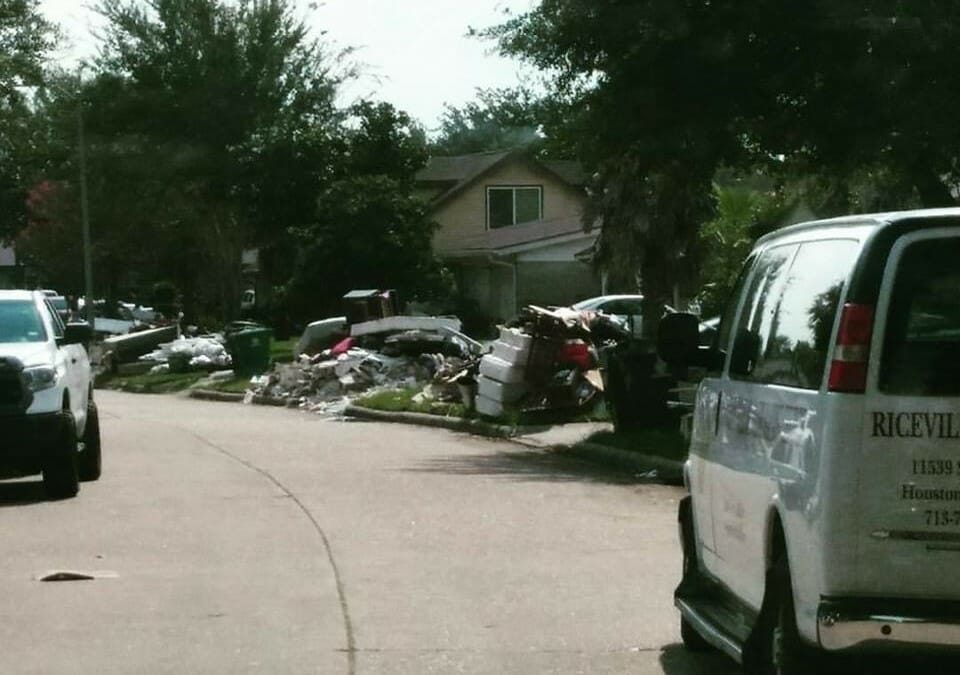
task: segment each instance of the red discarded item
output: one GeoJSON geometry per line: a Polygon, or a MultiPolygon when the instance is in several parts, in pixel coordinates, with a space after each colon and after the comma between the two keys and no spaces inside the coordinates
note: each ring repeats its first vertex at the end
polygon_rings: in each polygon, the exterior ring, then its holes
{"type": "Polygon", "coordinates": [[[347,337],[339,342],[331,348],[331,356],[338,356],[347,352],[355,346],[356,340],[354,337],[347,337]]]}
{"type": "Polygon", "coordinates": [[[583,370],[589,370],[594,364],[594,360],[589,345],[581,340],[572,340],[564,343],[560,348],[557,361],[561,363],[574,365],[583,370]]]}

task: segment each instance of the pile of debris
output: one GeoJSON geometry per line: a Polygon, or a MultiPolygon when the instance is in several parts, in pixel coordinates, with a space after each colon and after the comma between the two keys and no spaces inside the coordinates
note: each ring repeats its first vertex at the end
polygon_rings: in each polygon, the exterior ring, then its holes
{"type": "Polygon", "coordinates": [[[551,310],[532,305],[523,308],[517,319],[500,329],[499,339],[493,343],[491,353],[484,356],[480,363],[475,409],[485,416],[500,417],[511,411],[529,415],[540,413],[568,416],[587,410],[601,398],[604,386],[600,370],[599,350],[605,345],[630,338],[629,332],[613,317],[599,313],[588,313],[565,308],[551,310]]]}
{"type": "Polygon", "coordinates": [[[528,305],[515,320],[500,329],[499,339],[485,346],[462,334],[457,318],[392,315],[358,322],[346,316],[311,323],[298,345],[296,362],[276,365],[271,372],[252,379],[246,402],[267,400],[318,412],[339,412],[355,397],[369,395],[381,391],[418,388],[415,402],[457,402],[488,417],[500,417],[512,412],[527,413],[548,412],[565,418],[585,411],[600,399],[604,387],[599,365],[599,348],[611,342],[630,338],[630,333],[612,316],[566,309],[551,310],[528,305]]]}
{"type": "Polygon", "coordinates": [[[354,398],[382,391],[416,387],[424,390],[418,395],[440,401],[461,401],[459,382],[470,378],[478,367],[482,346],[461,333],[459,319],[444,317],[391,316],[348,326],[350,335],[331,347],[310,353],[302,353],[294,363],[275,365],[272,371],[252,379],[244,402],[266,399],[285,402],[313,412],[339,412],[354,398]]]}
{"type": "Polygon", "coordinates": [[[173,341],[159,344],[153,351],[139,357],[140,361],[157,363],[149,372],[153,373],[174,372],[185,372],[189,370],[213,370],[231,368],[232,360],[222,335],[212,334],[190,338],[179,337],[173,341]]]}

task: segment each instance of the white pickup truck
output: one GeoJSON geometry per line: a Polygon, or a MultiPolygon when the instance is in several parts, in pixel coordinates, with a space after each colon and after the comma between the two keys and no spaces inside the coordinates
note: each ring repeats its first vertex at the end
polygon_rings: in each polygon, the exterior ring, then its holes
{"type": "Polygon", "coordinates": [[[93,398],[93,380],[85,344],[93,334],[87,323],[64,324],[47,296],[38,291],[0,290],[0,424],[4,431],[0,440],[0,478],[17,477],[42,473],[44,489],[51,499],[71,498],[79,491],[79,482],[99,479],[101,472],[101,453],[98,414],[93,398]]]}

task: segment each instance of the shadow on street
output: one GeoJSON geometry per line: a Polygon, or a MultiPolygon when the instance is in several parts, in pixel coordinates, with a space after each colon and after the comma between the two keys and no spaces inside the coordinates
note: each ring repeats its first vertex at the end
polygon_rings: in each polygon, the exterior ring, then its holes
{"type": "Polygon", "coordinates": [[[48,500],[41,480],[25,482],[24,481],[14,482],[4,482],[0,481],[0,508],[9,507],[20,506],[45,502],[48,500]]]}
{"type": "MultiPolygon", "coordinates": [[[[855,658],[849,657],[842,658],[834,657],[825,662],[817,662],[815,672],[819,675],[850,675],[854,673],[868,673],[872,675],[901,675],[912,672],[922,673],[926,675],[951,675],[958,672],[956,660],[957,656],[949,657],[888,656],[880,656],[855,658]]],[[[737,663],[720,652],[714,651],[699,653],[689,651],[680,643],[665,646],[661,653],[660,659],[664,675],[737,675],[743,671],[737,663]]]]}
{"type": "Polygon", "coordinates": [[[626,470],[580,459],[563,450],[548,451],[530,450],[531,451],[502,452],[461,456],[440,456],[432,458],[407,471],[456,475],[478,475],[497,476],[517,481],[586,482],[617,485],[628,485],[653,482],[659,482],[656,477],[633,474],[626,470]]]}
{"type": "Polygon", "coordinates": [[[661,666],[665,675],[736,675],[741,672],[739,666],[733,660],[718,652],[695,653],[688,650],[679,643],[665,646],[660,655],[661,666]]]}

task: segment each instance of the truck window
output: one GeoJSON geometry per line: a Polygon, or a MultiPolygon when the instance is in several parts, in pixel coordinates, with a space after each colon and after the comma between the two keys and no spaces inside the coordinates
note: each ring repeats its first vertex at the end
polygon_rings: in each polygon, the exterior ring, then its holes
{"type": "Polygon", "coordinates": [[[956,266],[960,251],[960,238],[919,241],[910,245],[903,252],[896,272],[888,311],[879,374],[879,389],[886,393],[928,396],[947,395],[960,395],[960,308],[960,269],[956,266]]]}
{"type": "Polygon", "coordinates": [[[46,340],[46,333],[36,307],[32,301],[8,300],[10,301],[0,301],[0,343],[37,342],[42,342],[46,340]]]}

